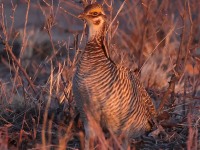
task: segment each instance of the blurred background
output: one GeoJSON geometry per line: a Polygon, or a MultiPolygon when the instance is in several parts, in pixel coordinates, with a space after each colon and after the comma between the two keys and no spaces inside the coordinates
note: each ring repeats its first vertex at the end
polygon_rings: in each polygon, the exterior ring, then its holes
{"type": "MultiPolygon", "coordinates": [[[[71,125],[77,114],[71,91],[72,84],[71,81],[75,68],[76,60],[84,49],[87,39],[87,27],[84,29],[84,22],[78,19],[77,15],[83,11],[85,5],[92,1],[70,0],[1,0],[0,3],[0,149],[22,149],[41,148],[66,149],[70,147],[76,149],[81,148],[82,131],[78,125],[71,125]]],[[[155,149],[179,149],[181,148],[196,149],[200,148],[200,127],[200,37],[200,0],[128,0],[125,2],[122,0],[96,0],[102,4],[108,17],[107,24],[113,23],[108,33],[107,37],[109,44],[109,53],[111,57],[116,64],[120,64],[132,70],[138,75],[154,101],[157,109],[165,98],[164,106],[161,110],[160,123],[165,125],[164,127],[170,138],[159,136],[154,140],[159,141],[156,146],[154,142],[155,149]],[[174,88],[170,93],[166,94],[170,86],[170,82],[174,83],[174,88]],[[172,82],[172,76],[176,76],[176,80],[172,82]]]]}

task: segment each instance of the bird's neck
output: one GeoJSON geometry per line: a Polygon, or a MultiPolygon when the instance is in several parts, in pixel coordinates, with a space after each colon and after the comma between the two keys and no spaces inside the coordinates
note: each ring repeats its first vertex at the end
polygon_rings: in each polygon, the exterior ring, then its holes
{"type": "Polygon", "coordinates": [[[85,56],[83,57],[87,57],[87,59],[91,58],[92,60],[94,56],[96,59],[98,55],[100,57],[105,57],[103,58],[107,59],[107,53],[105,49],[105,45],[104,45],[106,38],[105,40],[106,24],[105,24],[99,28],[98,29],[92,26],[89,26],[89,33],[88,42],[87,42],[85,50],[83,55],[85,56]]]}
{"type": "Polygon", "coordinates": [[[98,26],[94,25],[89,26],[89,29],[88,42],[95,40],[93,39],[100,40],[104,37],[106,29],[105,27],[106,27],[105,23],[103,23],[103,24],[98,26]]]}

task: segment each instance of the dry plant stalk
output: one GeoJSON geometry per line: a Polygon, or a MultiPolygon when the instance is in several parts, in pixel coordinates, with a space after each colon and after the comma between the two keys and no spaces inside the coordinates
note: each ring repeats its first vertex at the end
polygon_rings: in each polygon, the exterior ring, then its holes
{"type": "Polygon", "coordinates": [[[47,118],[48,114],[48,110],[50,106],[52,94],[53,88],[53,76],[54,72],[52,71],[54,71],[52,61],[51,62],[51,72],[49,82],[50,82],[49,89],[49,95],[48,100],[46,105],[44,114],[43,118],[42,131],[42,149],[43,149],[45,150],[47,145],[45,133],[46,133],[46,127],[48,122],[46,121],[48,121],[47,118]]]}
{"type": "Polygon", "coordinates": [[[169,84],[168,88],[163,97],[158,109],[158,113],[161,113],[164,106],[168,100],[169,95],[172,94],[173,96],[175,88],[175,83],[180,79],[184,72],[188,56],[189,52],[189,47],[191,43],[193,27],[189,2],[189,0],[186,0],[185,3],[184,11],[182,15],[181,15],[183,22],[183,26],[181,40],[180,44],[177,58],[176,63],[176,65],[170,81],[169,84]],[[186,47],[185,49],[183,45],[186,37],[185,35],[186,31],[186,21],[187,17],[186,15],[188,11],[191,26],[190,24],[190,33],[188,42],[186,47]],[[182,54],[185,52],[184,63],[182,67],[181,63],[181,59],[183,58],[182,54]]]}
{"type": "Polygon", "coordinates": [[[197,146],[198,142],[198,131],[197,127],[193,127],[192,122],[193,124],[193,117],[190,111],[187,116],[187,119],[189,131],[188,130],[189,134],[188,132],[187,146],[187,150],[197,150],[198,148],[198,144],[197,146]]]}
{"type": "MultiPolygon", "coordinates": [[[[4,46],[5,44],[5,49],[10,55],[16,65],[18,66],[22,73],[23,74],[30,85],[35,94],[36,94],[36,90],[34,84],[27,73],[25,69],[21,66],[20,62],[13,53],[12,51],[12,47],[10,46],[8,42],[9,38],[9,35],[8,35],[4,19],[4,6],[2,2],[1,6],[2,12],[1,17],[2,15],[2,20],[1,24],[4,36],[5,36],[5,40],[2,39],[4,46]]],[[[25,14],[28,14],[30,5],[30,0],[28,2],[27,13],[25,14]]],[[[28,21],[25,21],[25,27],[27,22],[28,21]]],[[[23,49],[23,44],[22,46],[22,51],[23,49]]],[[[24,31],[25,33],[25,30],[24,31]]],[[[25,35],[24,36],[25,38],[25,35]]]]}
{"type": "Polygon", "coordinates": [[[72,120],[69,125],[66,129],[66,132],[64,136],[61,135],[60,139],[59,137],[59,146],[58,150],[65,150],[66,148],[66,144],[70,139],[73,135],[72,132],[72,128],[73,124],[72,120]]]}

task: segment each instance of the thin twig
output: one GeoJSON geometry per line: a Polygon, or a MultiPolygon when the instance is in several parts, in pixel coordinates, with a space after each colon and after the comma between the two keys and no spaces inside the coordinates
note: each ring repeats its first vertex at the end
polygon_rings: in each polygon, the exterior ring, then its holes
{"type": "Polygon", "coordinates": [[[109,31],[112,25],[121,11],[124,6],[126,2],[126,0],[124,0],[117,12],[111,23],[109,25],[106,31],[106,33],[109,31]]]}
{"type": "MultiPolygon", "coordinates": [[[[149,12],[152,2],[152,0],[148,3],[148,6],[146,6],[143,2],[142,5],[146,7],[147,7],[146,14],[145,15],[144,26],[143,30],[141,34],[142,34],[141,45],[139,50],[139,54],[138,59],[139,57],[139,62],[138,67],[141,68],[142,62],[142,56],[145,44],[144,44],[146,39],[146,35],[148,27],[149,21],[150,20],[149,17],[150,17],[149,12]]],[[[138,76],[140,73],[141,72],[138,72],[138,76]]]]}
{"type": "Polygon", "coordinates": [[[140,73],[143,68],[148,61],[149,61],[152,56],[152,55],[157,49],[162,42],[168,37],[169,37],[174,30],[175,28],[175,26],[172,27],[172,28],[168,33],[156,46],[151,52],[148,57],[143,64],[140,69],[139,72],[140,73]]]}
{"type": "MultiPolygon", "coordinates": [[[[10,55],[16,65],[18,66],[22,73],[23,74],[30,85],[32,89],[34,92],[35,94],[36,92],[36,91],[33,83],[26,71],[21,65],[20,63],[14,54],[13,55],[12,49],[8,42],[8,36],[7,31],[5,25],[4,19],[2,19],[2,29],[5,36],[5,40],[3,40],[3,44],[5,45],[5,49],[10,55]]],[[[1,7],[3,11],[2,12],[2,18],[4,18],[4,6],[5,5],[1,4],[1,7]]]]}
{"type": "Polygon", "coordinates": [[[24,27],[23,34],[22,45],[20,53],[21,56],[24,52],[25,48],[27,44],[26,35],[26,30],[28,19],[29,12],[30,6],[30,0],[27,0],[27,7],[25,19],[24,27]]]}
{"type": "MultiPolygon", "coordinates": [[[[188,10],[189,12],[190,16],[191,15],[188,2],[187,3],[187,0],[185,2],[185,6],[183,15],[181,16],[183,21],[184,27],[183,25],[181,40],[180,44],[177,58],[176,63],[176,65],[174,69],[176,71],[173,74],[169,83],[169,86],[163,97],[163,98],[160,104],[158,110],[158,112],[159,114],[168,100],[169,95],[173,93],[174,93],[175,88],[175,84],[180,78],[183,74],[185,69],[186,62],[188,57],[189,50],[189,46],[191,41],[192,35],[192,20],[189,21],[191,21],[190,34],[186,49],[184,49],[184,43],[186,28],[186,11],[188,10]],[[183,56],[180,55],[184,53],[185,50],[184,63],[182,67],[181,61],[183,60],[181,60],[183,56]],[[188,9],[187,10],[187,5],[188,7],[188,9]]],[[[190,18],[191,20],[191,17],[190,18]]]]}

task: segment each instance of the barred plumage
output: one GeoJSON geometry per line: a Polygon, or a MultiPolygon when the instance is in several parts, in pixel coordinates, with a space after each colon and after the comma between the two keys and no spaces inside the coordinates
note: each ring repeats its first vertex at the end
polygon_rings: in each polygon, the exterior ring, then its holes
{"type": "Polygon", "coordinates": [[[155,116],[156,112],[153,104],[149,96],[137,77],[129,70],[121,66],[117,66],[108,56],[104,43],[105,38],[104,37],[105,27],[106,21],[106,17],[102,8],[99,4],[95,3],[86,7],[84,13],[79,16],[81,18],[86,20],[89,26],[89,37],[84,51],[77,65],[76,72],[73,79],[73,91],[76,103],[79,110],[84,123],[86,129],[88,129],[88,122],[85,111],[85,106],[89,111],[97,122],[113,131],[116,135],[125,134],[129,138],[138,137],[146,131],[150,129],[149,121],[155,116]]]}

